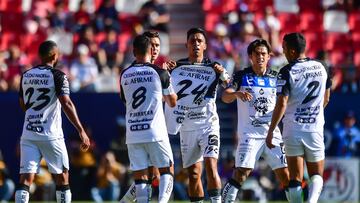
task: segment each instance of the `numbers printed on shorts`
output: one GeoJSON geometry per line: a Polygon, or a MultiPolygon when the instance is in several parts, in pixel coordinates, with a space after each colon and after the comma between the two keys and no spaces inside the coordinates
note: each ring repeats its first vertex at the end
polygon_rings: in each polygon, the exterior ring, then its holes
{"type": "Polygon", "coordinates": [[[140,87],[136,90],[133,92],[132,97],[133,98],[132,107],[134,109],[136,109],[144,103],[146,99],[146,95],[147,89],[144,87],[142,86],[140,87]]]}
{"type": "Polygon", "coordinates": [[[25,102],[25,108],[27,109],[31,108],[35,110],[36,111],[38,111],[42,109],[48,105],[51,100],[51,98],[47,95],[50,91],[50,89],[48,88],[41,88],[35,89],[31,87],[25,91],[25,96],[27,96],[27,98],[25,102]],[[31,99],[35,91],[42,93],[35,99],[35,101],[31,101],[31,99]],[[39,104],[34,106],[35,103],[39,103],[39,104]]]}

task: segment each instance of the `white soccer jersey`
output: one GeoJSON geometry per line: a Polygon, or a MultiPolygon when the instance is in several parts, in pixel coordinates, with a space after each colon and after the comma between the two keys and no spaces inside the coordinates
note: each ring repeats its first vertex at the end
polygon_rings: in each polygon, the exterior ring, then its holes
{"type": "Polygon", "coordinates": [[[61,105],[57,98],[58,96],[70,94],[69,87],[69,83],[65,74],[59,70],[53,68],[49,66],[44,66],[37,66],[27,71],[22,75],[19,96],[23,98],[26,110],[22,136],[22,139],[35,140],[52,140],[63,137],[61,111],[61,105]]]}
{"type": "Polygon", "coordinates": [[[324,118],[324,110],[323,105],[325,90],[331,86],[331,82],[326,69],[320,62],[306,58],[307,59],[297,60],[282,68],[279,74],[277,84],[277,90],[278,94],[289,96],[287,107],[283,121],[284,125],[284,128],[291,129],[295,131],[312,132],[323,132],[324,118]]]}
{"type": "MultiPolygon", "coordinates": [[[[251,67],[249,67],[241,71],[235,72],[232,84],[232,88],[237,91],[249,92],[253,97],[251,101],[243,101],[237,98],[238,118],[238,123],[237,128],[239,136],[244,136],[254,138],[266,138],[266,137],[271,121],[272,114],[276,103],[276,79],[277,73],[268,69],[264,76],[257,76],[251,67]]],[[[280,131],[277,126],[274,132],[274,136],[281,137],[280,131]]]]}
{"type": "Polygon", "coordinates": [[[170,108],[167,104],[165,107],[167,126],[170,134],[176,134],[179,130],[190,131],[212,126],[219,128],[219,120],[216,107],[216,92],[219,80],[219,74],[217,74],[213,68],[214,63],[209,60],[205,59],[203,63],[193,64],[186,59],[182,59],[177,62],[177,67],[171,71],[171,76],[174,90],[177,94],[178,98],[176,107],[170,108]]]}
{"type": "Polygon", "coordinates": [[[126,106],[126,144],[142,143],[160,141],[168,136],[167,132],[162,104],[163,95],[169,94],[171,86],[170,83],[170,76],[168,72],[157,67],[149,63],[144,64],[138,63],[134,63],[122,72],[120,81],[121,85],[121,96],[126,106]]]}

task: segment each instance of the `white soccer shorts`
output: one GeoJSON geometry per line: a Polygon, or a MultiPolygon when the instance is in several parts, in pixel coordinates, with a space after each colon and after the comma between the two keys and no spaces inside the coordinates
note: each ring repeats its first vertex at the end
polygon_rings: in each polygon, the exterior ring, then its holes
{"type": "Polygon", "coordinates": [[[130,170],[137,171],[145,169],[150,166],[154,166],[158,168],[162,168],[169,167],[173,164],[173,155],[170,144],[169,139],[164,139],[164,140],[156,142],[141,143],[127,144],[130,163],[130,170]]]}
{"type": "Polygon", "coordinates": [[[240,167],[245,168],[249,168],[254,169],[256,161],[258,161],[260,157],[263,157],[268,164],[273,170],[281,168],[287,167],[286,158],[283,144],[281,138],[274,137],[272,143],[276,146],[270,150],[266,145],[265,138],[250,138],[247,136],[240,136],[238,144],[236,151],[235,160],[235,167],[238,168],[240,167]]]}
{"type": "Polygon", "coordinates": [[[21,139],[20,144],[21,157],[20,158],[20,174],[27,173],[38,173],[40,168],[40,164],[41,158],[44,158],[47,164],[49,172],[53,174],[59,174],[63,173],[64,169],[69,170],[69,160],[67,151],[65,143],[63,138],[47,141],[37,141],[31,140],[21,139]]]}
{"type": "Polygon", "coordinates": [[[190,131],[180,131],[180,135],[181,149],[183,168],[187,168],[196,163],[202,161],[204,157],[210,157],[218,159],[220,146],[220,132],[219,128],[208,127],[202,129],[190,131]]]}
{"type": "Polygon", "coordinates": [[[309,162],[317,162],[322,160],[325,159],[325,150],[324,137],[322,133],[314,132],[309,132],[293,131],[284,129],[283,135],[284,137],[283,138],[285,146],[286,154],[288,156],[303,156],[304,154],[304,159],[309,162]]]}

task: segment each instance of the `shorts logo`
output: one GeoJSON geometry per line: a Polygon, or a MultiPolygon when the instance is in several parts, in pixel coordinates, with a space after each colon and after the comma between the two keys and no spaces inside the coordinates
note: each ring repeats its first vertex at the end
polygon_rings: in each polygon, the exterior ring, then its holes
{"type": "Polygon", "coordinates": [[[218,154],[219,139],[217,135],[209,135],[208,140],[208,145],[205,150],[205,153],[208,154],[212,153],[213,152],[217,154],[218,154]]]}
{"type": "Polygon", "coordinates": [[[184,120],[184,117],[177,117],[176,120],[177,123],[182,124],[184,120]]]}

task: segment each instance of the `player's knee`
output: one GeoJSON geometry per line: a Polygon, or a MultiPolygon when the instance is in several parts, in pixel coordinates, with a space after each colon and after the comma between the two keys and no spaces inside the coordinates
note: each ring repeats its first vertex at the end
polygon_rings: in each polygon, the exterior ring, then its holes
{"type": "Polygon", "coordinates": [[[20,184],[24,184],[29,186],[33,183],[35,176],[34,174],[26,173],[25,174],[21,174],[20,177],[20,184]]]}
{"type": "Polygon", "coordinates": [[[191,169],[193,170],[189,170],[189,180],[192,181],[196,181],[201,179],[201,173],[200,169],[196,168],[191,169]]]}
{"type": "Polygon", "coordinates": [[[68,183],[68,173],[66,172],[67,173],[55,174],[54,176],[55,178],[54,177],[56,185],[67,185],[68,183]]]}

